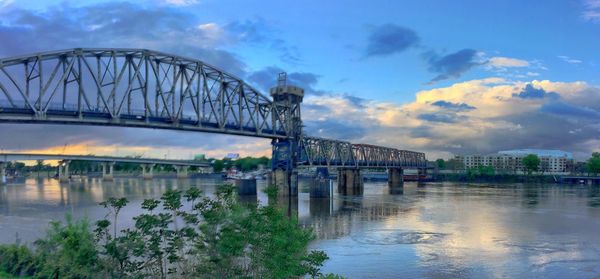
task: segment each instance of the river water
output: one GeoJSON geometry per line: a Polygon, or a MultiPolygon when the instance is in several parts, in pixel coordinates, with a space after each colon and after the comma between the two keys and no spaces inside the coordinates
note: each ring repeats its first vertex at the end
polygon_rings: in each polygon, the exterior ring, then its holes
{"type": "MultiPolygon", "coordinates": [[[[310,199],[307,181],[302,181],[298,200],[283,204],[287,211],[298,216],[302,225],[313,227],[318,238],[311,244],[311,248],[324,250],[330,257],[322,270],[353,278],[532,278],[540,277],[561,278],[600,278],[600,188],[595,186],[499,184],[407,183],[401,188],[390,189],[385,182],[366,182],[363,196],[346,196],[336,195],[331,199],[310,199]]],[[[49,220],[63,219],[66,213],[95,220],[103,218],[107,212],[97,204],[110,197],[127,197],[131,202],[121,213],[121,224],[131,224],[131,218],[140,213],[137,209],[144,198],[158,197],[169,188],[186,189],[193,185],[201,188],[210,196],[221,181],[209,179],[156,179],[148,182],[135,178],[118,178],[113,182],[106,182],[96,179],[61,184],[51,179],[30,179],[0,187],[0,242],[12,243],[17,240],[29,243],[44,235],[49,220]]],[[[260,190],[266,184],[259,181],[259,194],[253,202],[266,205],[268,199],[260,190]]]]}

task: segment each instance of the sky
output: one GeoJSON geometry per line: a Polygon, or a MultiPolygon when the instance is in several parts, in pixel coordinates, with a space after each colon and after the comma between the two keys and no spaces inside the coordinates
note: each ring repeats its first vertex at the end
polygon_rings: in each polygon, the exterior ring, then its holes
{"type": "MultiPolygon", "coordinates": [[[[307,89],[302,109],[306,134],[425,152],[428,159],[449,158],[456,154],[494,153],[500,150],[523,148],[559,149],[573,152],[577,160],[584,160],[594,151],[600,150],[600,70],[600,0],[495,1],[481,0],[447,1],[292,1],[200,0],[82,1],[0,0],[0,57],[79,47],[145,48],[199,59],[237,76],[265,93],[274,85],[278,72],[287,71],[290,82],[307,89]]],[[[0,124],[0,149],[12,151],[158,157],[188,159],[200,153],[220,158],[229,152],[247,155],[270,155],[270,140],[189,132],[144,129],[71,126],[0,124]]]]}

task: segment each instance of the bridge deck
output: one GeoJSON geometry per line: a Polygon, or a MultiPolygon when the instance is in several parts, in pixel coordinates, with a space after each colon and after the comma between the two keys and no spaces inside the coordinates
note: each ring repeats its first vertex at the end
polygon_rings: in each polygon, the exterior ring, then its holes
{"type": "Polygon", "coordinates": [[[2,153],[0,156],[0,162],[21,161],[50,160],[78,160],[83,161],[106,162],[132,163],[147,164],[173,165],[178,166],[210,167],[210,163],[187,160],[170,160],[162,159],[144,158],[122,157],[104,156],[82,155],[51,154],[14,153],[2,153]]]}

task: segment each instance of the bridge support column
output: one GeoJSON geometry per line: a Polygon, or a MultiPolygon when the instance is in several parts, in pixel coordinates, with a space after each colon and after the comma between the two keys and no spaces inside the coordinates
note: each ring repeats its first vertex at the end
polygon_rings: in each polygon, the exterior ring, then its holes
{"type": "Polygon", "coordinates": [[[277,187],[279,196],[298,196],[298,175],[297,170],[288,171],[281,169],[275,169],[272,173],[272,183],[277,187]]]}
{"type": "Polygon", "coordinates": [[[404,182],[403,177],[403,169],[401,168],[391,168],[389,169],[388,170],[388,183],[389,187],[402,187],[404,182]]]}
{"type": "Polygon", "coordinates": [[[332,195],[332,189],[331,180],[327,178],[317,178],[319,177],[315,178],[311,181],[310,190],[310,198],[330,198],[332,195]]]}
{"type": "Polygon", "coordinates": [[[0,185],[2,185],[6,184],[6,165],[4,162],[0,162],[0,185]]]}
{"type": "Polygon", "coordinates": [[[339,168],[338,171],[338,193],[346,195],[361,195],[363,192],[363,184],[362,177],[358,168],[339,168]]]}
{"type": "Polygon", "coordinates": [[[113,181],[114,179],[114,167],[115,163],[113,162],[106,162],[102,164],[102,177],[104,181],[113,181]]]}
{"type": "Polygon", "coordinates": [[[312,179],[310,187],[310,198],[330,198],[332,195],[331,187],[332,189],[331,181],[329,178],[329,173],[327,168],[317,168],[316,176],[312,179]]]}
{"type": "Polygon", "coordinates": [[[70,176],[69,169],[70,162],[69,160],[65,160],[61,162],[59,162],[58,169],[59,175],[58,175],[60,183],[61,182],[67,182],[70,180],[70,176]]]}
{"type": "Polygon", "coordinates": [[[419,168],[417,174],[418,172],[418,178],[417,176],[418,181],[421,181],[426,179],[427,173],[427,169],[425,168],[419,168]]]}
{"type": "Polygon", "coordinates": [[[177,173],[177,178],[179,178],[183,179],[188,178],[188,171],[189,167],[187,166],[175,166],[175,169],[177,173]]]}
{"type": "Polygon", "coordinates": [[[256,179],[238,179],[234,181],[237,188],[237,192],[239,196],[256,196],[257,194],[257,186],[256,179]]]}
{"type": "Polygon", "coordinates": [[[142,164],[142,175],[143,179],[148,180],[154,179],[153,178],[153,169],[155,165],[153,164],[142,164]]]}

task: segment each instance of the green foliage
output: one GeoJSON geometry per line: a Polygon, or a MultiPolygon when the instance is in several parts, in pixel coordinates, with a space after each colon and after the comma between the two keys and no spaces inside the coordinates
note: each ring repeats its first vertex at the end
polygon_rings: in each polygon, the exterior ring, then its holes
{"type": "Polygon", "coordinates": [[[116,198],[112,197],[105,201],[100,203],[100,205],[104,206],[104,207],[109,209],[110,213],[108,214],[112,213],[114,217],[114,237],[116,237],[117,231],[117,221],[118,215],[120,211],[123,207],[125,207],[128,202],[129,201],[125,198],[116,198]]]}
{"type": "Polygon", "coordinates": [[[472,168],[468,168],[466,171],[467,178],[470,180],[474,180],[477,177],[484,177],[493,176],[495,173],[495,169],[491,166],[478,166],[480,167],[472,168]]]}
{"type": "Polygon", "coordinates": [[[270,186],[265,187],[263,191],[265,193],[266,193],[270,201],[271,200],[276,199],[278,195],[278,190],[277,186],[273,185],[268,185],[270,186]]]}
{"type": "Polygon", "coordinates": [[[224,161],[222,160],[214,160],[212,165],[214,170],[214,172],[222,172],[224,169],[224,161]]]}
{"type": "Polygon", "coordinates": [[[479,166],[477,169],[477,170],[480,176],[481,175],[486,176],[490,176],[495,174],[495,169],[491,166],[479,166]]]}
{"type": "Polygon", "coordinates": [[[213,163],[213,168],[215,172],[220,172],[224,170],[230,169],[234,167],[242,171],[250,171],[258,169],[261,165],[265,167],[270,167],[271,161],[269,158],[263,156],[258,158],[250,157],[245,157],[234,161],[228,158],[220,159],[214,159],[212,165],[213,163]]]}
{"type": "Polygon", "coordinates": [[[97,168],[98,163],[89,161],[78,160],[74,160],[70,162],[69,167],[70,172],[74,174],[87,172],[93,169],[93,168],[97,168]]]}
{"type": "Polygon", "coordinates": [[[437,159],[435,162],[438,168],[439,169],[444,170],[442,169],[446,169],[446,163],[443,159],[439,158],[441,159],[437,159]]]}
{"type": "Polygon", "coordinates": [[[530,154],[524,157],[523,156],[522,162],[524,167],[527,172],[528,175],[531,175],[532,172],[540,170],[539,169],[540,163],[540,159],[537,155],[533,154],[530,154]]]}
{"type": "Polygon", "coordinates": [[[591,173],[596,174],[600,173],[600,153],[595,152],[591,155],[593,156],[589,159],[588,160],[586,166],[587,171],[591,173]]]}
{"type": "Polygon", "coordinates": [[[455,170],[460,170],[464,169],[464,164],[462,161],[455,159],[451,159],[446,162],[446,169],[455,170]]]}
{"type": "MultiPolygon", "coordinates": [[[[9,245],[0,246],[0,272],[2,272],[19,277],[24,276],[30,276],[36,273],[38,268],[34,253],[27,247],[22,245],[13,244],[9,245]]],[[[0,273],[0,278],[8,277],[0,273]]]]}
{"type": "Polygon", "coordinates": [[[59,222],[51,222],[46,238],[36,241],[36,260],[38,269],[35,274],[35,277],[44,278],[92,278],[100,269],[94,237],[90,229],[89,222],[85,219],[74,221],[68,214],[65,225],[59,222]]]}
{"type": "MultiPolygon", "coordinates": [[[[14,276],[32,276],[36,278],[297,278],[308,276],[315,278],[340,278],[333,275],[322,275],[319,270],[328,257],[323,251],[307,251],[308,244],[314,237],[312,231],[300,227],[296,218],[290,218],[273,205],[261,207],[248,207],[237,202],[235,187],[231,185],[219,186],[213,198],[203,197],[200,189],[192,188],[185,191],[169,190],[159,199],[145,199],[141,206],[144,212],[134,218],[134,226],[116,233],[117,214],[129,203],[126,199],[111,198],[100,204],[109,210],[108,219],[98,220],[92,233],[87,220],[74,222],[68,215],[66,225],[52,221],[47,237],[36,242],[36,250],[31,250],[24,246],[12,245],[0,246],[0,270],[14,276]],[[115,232],[109,233],[112,224],[115,232]],[[114,223],[108,220],[112,215],[114,223]],[[191,206],[184,206],[187,201],[191,206]]],[[[268,187],[269,196],[277,195],[276,187],[268,187]]]]}
{"type": "Polygon", "coordinates": [[[261,165],[267,168],[270,164],[270,159],[266,157],[263,156],[258,158],[250,157],[241,158],[237,160],[234,162],[234,166],[238,169],[242,171],[249,171],[256,170],[261,165]]]}

